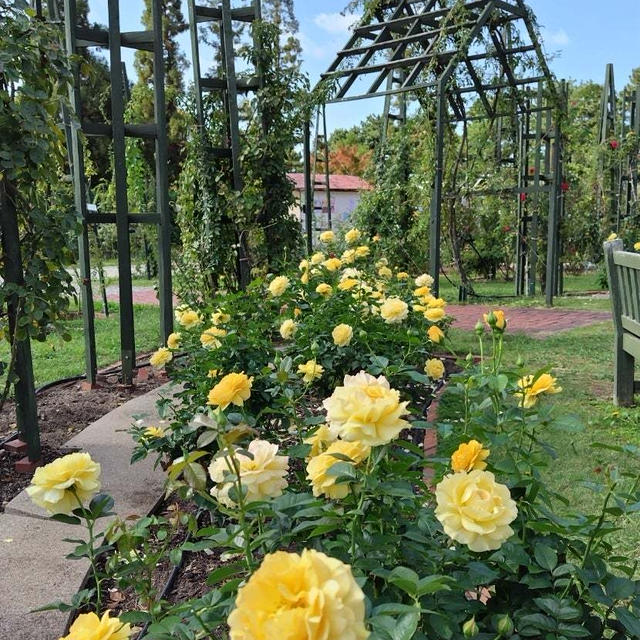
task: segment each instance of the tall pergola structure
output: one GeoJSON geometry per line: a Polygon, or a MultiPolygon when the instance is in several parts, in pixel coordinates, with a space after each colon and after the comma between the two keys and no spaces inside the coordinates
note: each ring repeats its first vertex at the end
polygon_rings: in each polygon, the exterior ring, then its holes
{"type": "MultiPolygon", "coordinates": [[[[562,207],[562,145],[559,114],[563,107],[563,93],[549,69],[539,42],[534,15],[522,0],[382,0],[368,8],[346,44],[323,75],[321,82],[326,85],[327,104],[385,96],[409,93],[434,114],[435,165],[430,208],[430,270],[437,293],[441,266],[441,235],[447,127],[482,118],[497,124],[506,118],[514,121],[521,148],[513,161],[518,163],[520,177],[514,187],[500,191],[510,193],[524,203],[531,193],[537,199],[548,195],[546,298],[551,305],[560,283],[559,254],[559,226],[562,207]],[[532,171],[529,165],[533,153],[535,157],[532,171]]],[[[523,203],[518,209],[518,258],[516,288],[524,289],[524,281],[533,275],[534,291],[538,244],[530,239],[532,229],[538,234],[539,221],[527,213],[523,203]]],[[[307,188],[305,202],[306,227],[310,230],[313,205],[311,190],[307,188]]],[[[309,159],[306,153],[307,184],[311,184],[309,159]]],[[[310,150],[309,127],[306,132],[305,148],[310,150]]]]}

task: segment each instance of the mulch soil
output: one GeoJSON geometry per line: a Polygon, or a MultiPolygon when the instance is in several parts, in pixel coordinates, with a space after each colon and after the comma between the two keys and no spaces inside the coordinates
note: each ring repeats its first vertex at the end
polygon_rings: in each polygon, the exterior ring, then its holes
{"type": "MultiPolygon", "coordinates": [[[[132,387],[124,387],[118,384],[118,374],[107,374],[99,377],[100,388],[87,391],[82,390],[80,382],[69,382],[51,387],[37,394],[38,414],[43,457],[41,461],[45,464],[70,451],[64,445],[72,436],[81,431],[98,419],[134,397],[139,396],[165,383],[167,378],[156,376],[150,371],[147,379],[138,379],[132,387]]],[[[25,455],[10,453],[0,448],[0,512],[4,511],[4,506],[30,483],[31,475],[15,472],[14,464],[25,455]]],[[[8,401],[0,412],[0,443],[16,431],[15,405],[8,401]]]]}

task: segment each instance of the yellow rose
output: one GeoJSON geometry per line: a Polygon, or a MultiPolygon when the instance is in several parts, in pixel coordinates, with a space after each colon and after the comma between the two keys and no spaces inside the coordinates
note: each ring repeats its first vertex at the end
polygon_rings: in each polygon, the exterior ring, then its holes
{"type": "Polygon", "coordinates": [[[396,274],[396,278],[399,280],[406,280],[409,278],[409,274],[407,272],[401,271],[396,274]]]}
{"type": "Polygon", "coordinates": [[[444,309],[437,307],[432,308],[428,308],[424,313],[424,317],[431,322],[437,322],[443,319],[446,315],[444,309]]]}
{"type": "Polygon", "coordinates": [[[355,249],[348,249],[343,252],[343,253],[341,257],[342,262],[345,264],[351,264],[355,261],[356,255],[355,249]]]}
{"type": "Polygon", "coordinates": [[[310,274],[308,270],[303,272],[300,278],[301,283],[305,285],[309,283],[310,275],[310,274]]]}
{"type": "Polygon", "coordinates": [[[356,228],[354,228],[345,233],[345,240],[348,244],[352,244],[356,243],[360,239],[362,235],[361,231],[356,228]]]}
{"type": "Polygon", "coordinates": [[[217,338],[221,336],[219,332],[221,331],[223,332],[222,336],[227,334],[224,331],[215,327],[211,327],[205,331],[201,334],[200,339],[201,345],[205,348],[217,348],[221,346],[221,341],[217,338]]]}
{"type": "Polygon", "coordinates": [[[433,380],[438,380],[442,378],[445,373],[445,369],[444,364],[441,359],[433,358],[426,361],[424,369],[425,373],[433,380]]]}
{"type": "Polygon", "coordinates": [[[321,252],[315,252],[311,257],[311,264],[314,265],[318,265],[322,263],[325,259],[325,255],[321,252]]]}
{"type": "Polygon", "coordinates": [[[321,365],[317,364],[315,359],[309,360],[304,364],[298,365],[298,373],[303,374],[303,380],[307,383],[312,383],[316,379],[321,378],[324,371],[324,369],[321,365]]]}
{"type": "Polygon", "coordinates": [[[100,619],[94,612],[79,615],[70,628],[69,634],[59,640],[129,640],[133,634],[133,630],[129,623],[123,623],[116,617],[110,617],[110,613],[107,609],[100,619]]]}
{"type": "Polygon", "coordinates": [[[382,291],[373,291],[372,293],[371,291],[370,297],[376,300],[380,300],[384,298],[384,295],[382,291]]]}
{"type": "Polygon", "coordinates": [[[292,338],[295,333],[297,329],[297,324],[291,319],[286,319],[280,326],[279,332],[283,339],[288,340],[292,338]]]}
{"type": "Polygon", "coordinates": [[[249,378],[244,372],[240,373],[230,373],[223,377],[210,391],[208,395],[208,404],[218,406],[223,410],[231,404],[238,406],[243,406],[244,402],[250,397],[253,378],[249,378]]]}
{"type": "Polygon", "coordinates": [[[159,427],[155,426],[150,426],[145,429],[143,434],[144,438],[149,439],[155,439],[164,437],[164,430],[159,427]]]}
{"type": "Polygon", "coordinates": [[[302,314],[302,310],[300,308],[296,307],[293,312],[294,313],[294,317],[298,317],[302,314]]]}
{"type": "Polygon", "coordinates": [[[427,286],[423,286],[416,289],[415,289],[413,293],[416,298],[422,298],[430,294],[431,293],[431,289],[427,286]]]}
{"type": "Polygon", "coordinates": [[[427,303],[428,307],[433,308],[444,308],[447,304],[445,300],[441,298],[436,298],[432,296],[425,296],[425,300],[427,303]]]}
{"type": "Polygon", "coordinates": [[[640,251],[640,241],[638,242],[637,242],[632,246],[634,246],[634,250],[639,251],[640,251]]]}
{"type": "Polygon", "coordinates": [[[197,312],[191,309],[186,309],[181,313],[178,321],[180,325],[186,328],[193,328],[199,325],[203,322],[202,316],[197,312]]]}
{"type": "Polygon", "coordinates": [[[525,376],[518,381],[519,390],[516,394],[522,404],[526,408],[533,407],[537,402],[539,394],[556,394],[561,392],[562,388],[557,385],[557,379],[547,373],[543,373],[534,381],[533,375],[525,376]]]}
{"type": "Polygon", "coordinates": [[[356,258],[362,258],[367,257],[370,253],[370,248],[366,245],[360,245],[362,246],[358,246],[355,250],[355,254],[356,258]]]}
{"type": "Polygon", "coordinates": [[[158,369],[163,367],[169,362],[173,359],[173,354],[169,349],[165,347],[160,347],[150,358],[150,363],[153,367],[158,369]]]}
{"type": "Polygon", "coordinates": [[[319,237],[320,241],[323,243],[327,244],[335,242],[335,234],[332,230],[328,230],[323,232],[322,232],[319,237]]]}
{"type": "Polygon", "coordinates": [[[266,555],[260,566],[238,592],[234,609],[227,619],[230,630],[230,640],[365,640],[370,636],[364,624],[365,610],[363,592],[356,582],[349,566],[318,551],[306,549],[300,554],[281,551],[266,555]]]}
{"type": "Polygon", "coordinates": [[[324,495],[331,499],[343,499],[350,491],[349,483],[335,483],[337,476],[328,473],[332,466],[339,462],[344,461],[334,455],[346,456],[351,459],[353,465],[357,465],[368,457],[370,452],[370,447],[359,441],[348,442],[341,440],[337,440],[328,446],[326,451],[310,459],[307,465],[307,479],[311,481],[314,496],[324,495]]]}
{"type": "Polygon", "coordinates": [[[382,267],[383,266],[388,266],[388,259],[384,257],[377,261],[375,265],[378,269],[382,267]]]}
{"type": "Polygon", "coordinates": [[[167,347],[170,349],[177,349],[180,347],[181,339],[181,333],[177,332],[173,332],[168,336],[167,341],[167,347]]]}
{"type": "Polygon", "coordinates": [[[211,478],[216,485],[209,491],[220,503],[230,507],[236,506],[236,501],[228,494],[237,482],[236,467],[240,478],[240,483],[243,490],[245,503],[261,501],[280,496],[287,485],[288,457],[278,455],[278,446],[263,440],[253,440],[247,448],[251,456],[246,455],[239,451],[235,451],[233,456],[234,460],[226,453],[215,458],[209,466],[208,471],[211,478]]]}
{"type": "Polygon", "coordinates": [[[225,324],[229,322],[231,318],[230,314],[225,313],[219,310],[218,310],[211,314],[211,320],[214,325],[225,324]]]}
{"type": "Polygon", "coordinates": [[[488,466],[484,461],[490,454],[489,450],[483,448],[482,444],[475,440],[470,440],[469,442],[460,444],[459,448],[451,455],[451,464],[454,472],[470,472],[474,470],[483,470],[488,466]]]}
{"type": "Polygon", "coordinates": [[[339,284],[337,285],[339,290],[346,291],[352,289],[358,285],[358,281],[353,278],[346,278],[341,280],[339,284]]]}
{"type": "Polygon", "coordinates": [[[443,331],[437,325],[433,325],[428,328],[427,335],[430,341],[436,344],[439,344],[444,341],[445,335],[443,331]]]}
{"type": "Polygon", "coordinates": [[[616,240],[618,237],[617,233],[613,232],[607,237],[607,242],[610,242],[616,240]]]}
{"type": "Polygon", "coordinates": [[[289,279],[285,276],[276,276],[271,282],[268,287],[269,291],[273,297],[277,297],[281,296],[288,287],[290,283],[289,279]]]}
{"type": "Polygon", "coordinates": [[[427,309],[428,308],[423,305],[419,304],[413,304],[412,307],[413,311],[421,313],[424,313],[427,309]]]}
{"type": "Polygon", "coordinates": [[[416,278],[414,282],[417,287],[425,287],[429,288],[433,285],[434,281],[433,277],[428,274],[422,274],[416,278]]]}
{"type": "Polygon", "coordinates": [[[326,424],[322,424],[313,435],[303,440],[304,443],[312,446],[307,459],[317,456],[325,451],[331,443],[336,441],[337,437],[329,428],[326,424]]]}
{"type": "Polygon", "coordinates": [[[330,258],[323,262],[323,265],[328,271],[333,272],[337,270],[342,266],[342,261],[338,258],[334,257],[330,258]]]}
{"type": "Polygon", "coordinates": [[[408,317],[408,306],[406,302],[396,297],[390,297],[385,300],[380,307],[380,314],[387,324],[398,324],[408,317]]]}
{"type": "Polygon", "coordinates": [[[369,446],[375,446],[387,443],[395,439],[403,429],[409,427],[409,423],[401,417],[407,413],[407,402],[400,402],[398,391],[391,389],[389,383],[384,376],[374,377],[363,371],[354,376],[345,376],[343,386],[336,388],[330,398],[324,400],[323,405],[327,412],[327,424],[343,439],[349,441],[360,441],[369,446]]]}
{"type": "Polygon", "coordinates": [[[100,477],[101,467],[99,463],[94,462],[88,453],[77,452],[66,455],[36,469],[31,484],[26,490],[32,501],[52,514],[68,514],[80,506],[79,502],[83,504],[94,496],[100,490],[100,477]]]}
{"type": "Polygon", "coordinates": [[[387,279],[392,277],[393,273],[389,267],[382,265],[378,270],[378,275],[383,278],[387,278],[387,279]]]}
{"type": "Polygon", "coordinates": [[[483,314],[483,318],[486,324],[491,327],[501,332],[505,330],[507,325],[507,321],[503,310],[494,310],[487,314],[483,314]]]}
{"type": "Polygon", "coordinates": [[[382,238],[381,237],[379,234],[377,234],[373,236],[372,240],[375,244],[376,243],[380,242],[382,238]]]}
{"type": "Polygon", "coordinates": [[[347,346],[351,342],[353,335],[353,330],[351,326],[347,324],[339,324],[333,329],[332,333],[332,337],[335,345],[342,347],[347,346]]]}
{"type": "Polygon", "coordinates": [[[447,475],[437,486],[435,491],[437,506],[434,514],[442,524],[446,534],[455,541],[467,545],[471,551],[480,552],[499,549],[502,545],[514,532],[509,525],[517,516],[517,507],[510,495],[509,489],[504,485],[497,483],[492,473],[482,470],[475,470],[468,473],[464,472],[447,475]]]}
{"type": "Polygon", "coordinates": [[[333,292],[333,288],[329,284],[325,283],[321,283],[316,287],[315,292],[325,297],[329,297],[332,293],[333,292]]]}
{"type": "Polygon", "coordinates": [[[210,369],[208,372],[207,377],[210,378],[214,378],[218,376],[218,369],[210,369]]]}

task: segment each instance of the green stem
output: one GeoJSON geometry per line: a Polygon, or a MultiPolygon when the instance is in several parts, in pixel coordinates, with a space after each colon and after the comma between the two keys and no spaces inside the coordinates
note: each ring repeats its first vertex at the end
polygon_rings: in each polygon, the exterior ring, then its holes
{"type": "Polygon", "coordinates": [[[79,505],[85,521],[89,538],[88,543],[88,552],[87,552],[96,588],[96,611],[101,614],[102,606],[102,596],[101,581],[97,565],[97,557],[95,551],[95,539],[94,530],[95,522],[90,516],[90,512],[85,507],[73,487],[71,491],[79,505]]]}

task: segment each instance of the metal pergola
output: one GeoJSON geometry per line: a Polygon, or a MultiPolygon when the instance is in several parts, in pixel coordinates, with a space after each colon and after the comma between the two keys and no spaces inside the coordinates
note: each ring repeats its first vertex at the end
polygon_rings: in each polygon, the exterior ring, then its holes
{"type": "MultiPolygon", "coordinates": [[[[528,214],[526,200],[531,193],[535,202],[548,195],[546,298],[549,305],[560,288],[559,248],[559,227],[563,201],[562,182],[562,137],[559,114],[564,107],[565,91],[559,87],[546,62],[538,37],[533,13],[522,0],[384,0],[368,10],[321,79],[327,93],[327,103],[336,103],[375,97],[385,97],[385,118],[388,119],[390,96],[410,93],[434,113],[435,168],[430,209],[430,270],[434,280],[434,291],[438,291],[441,266],[441,233],[447,127],[477,119],[488,119],[497,126],[506,118],[517,121],[519,179],[513,190],[501,189],[502,193],[520,194],[516,291],[522,295],[527,279],[529,293],[535,291],[539,222],[535,213],[528,214]],[[533,171],[527,164],[534,159],[533,171]]],[[[305,213],[308,245],[311,250],[313,201],[311,185],[310,125],[305,128],[305,213]]]]}

